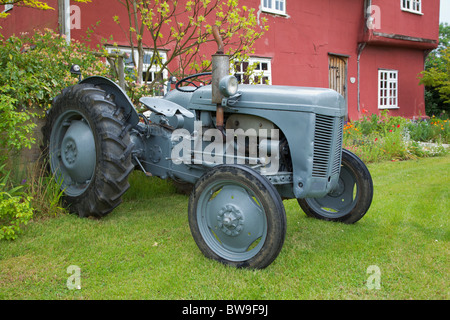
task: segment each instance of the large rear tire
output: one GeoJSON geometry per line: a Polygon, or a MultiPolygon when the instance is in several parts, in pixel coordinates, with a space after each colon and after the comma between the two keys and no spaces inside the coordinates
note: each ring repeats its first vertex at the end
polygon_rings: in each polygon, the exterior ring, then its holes
{"type": "Polygon", "coordinates": [[[61,188],[64,192],[63,200],[66,207],[72,212],[77,214],[81,217],[87,217],[91,216],[100,218],[108,214],[121,203],[121,197],[129,187],[128,176],[134,167],[131,160],[133,145],[130,140],[129,130],[122,111],[103,90],[92,85],[86,84],[79,84],[63,90],[61,94],[54,99],[52,107],[47,116],[47,122],[43,129],[44,139],[47,148],[50,168],[57,181],[61,183],[61,188]]]}

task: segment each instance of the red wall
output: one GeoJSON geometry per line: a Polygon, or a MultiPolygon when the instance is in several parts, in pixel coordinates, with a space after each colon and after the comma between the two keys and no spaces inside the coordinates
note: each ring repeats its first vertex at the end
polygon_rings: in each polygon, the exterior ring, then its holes
{"type": "MultiPolygon", "coordinates": [[[[273,57],[273,84],[324,87],[328,87],[328,53],[334,53],[355,57],[358,36],[361,29],[363,8],[362,3],[356,4],[354,0],[339,1],[327,0],[318,0],[314,1],[287,1],[287,12],[290,17],[275,16],[270,14],[262,13],[269,21],[269,30],[263,40],[257,44],[256,51],[259,55],[273,57]]],[[[355,67],[351,65],[350,72],[355,67]]]]}
{"type": "Polygon", "coordinates": [[[439,21],[440,1],[449,1],[447,0],[422,0],[422,15],[401,11],[401,0],[372,0],[372,5],[376,5],[380,7],[381,13],[381,30],[376,30],[385,33],[389,33],[407,35],[413,37],[432,39],[439,39],[439,21]]]}
{"type": "MultiPolygon", "coordinates": [[[[18,36],[20,32],[32,32],[36,29],[41,29],[48,28],[58,30],[58,9],[57,0],[47,0],[48,5],[55,10],[38,10],[30,8],[22,7],[15,5],[12,10],[8,11],[10,15],[4,19],[0,19],[0,26],[4,29],[0,29],[0,33],[7,38],[14,34],[18,36]]],[[[0,6],[2,11],[3,11],[4,6],[0,6]]]]}

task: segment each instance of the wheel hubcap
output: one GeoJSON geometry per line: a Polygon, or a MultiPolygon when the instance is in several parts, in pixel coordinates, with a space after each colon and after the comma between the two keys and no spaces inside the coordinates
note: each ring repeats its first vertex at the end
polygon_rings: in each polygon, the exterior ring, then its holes
{"type": "Polygon", "coordinates": [[[218,222],[218,225],[222,231],[226,234],[230,236],[238,236],[243,229],[244,225],[244,219],[242,213],[235,206],[231,205],[227,205],[222,209],[220,210],[217,218],[218,222]]]}
{"type": "Polygon", "coordinates": [[[71,110],[60,115],[53,125],[50,141],[50,161],[52,172],[54,172],[57,181],[62,183],[61,188],[64,189],[66,194],[70,196],[77,196],[81,194],[86,190],[90,183],[94,174],[96,163],[96,152],[94,135],[83,115],[76,111],[71,110]]]}
{"type": "Polygon", "coordinates": [[[90,180],[93,174],[95,167],[95,141],[92,132],[87,124],[82,121],[72,121],[69,128],[63,138],[61,146],[61,155],[62,161],[72,179],[73,180],[78,183],[86,183],[86,181],[90,180]]]}

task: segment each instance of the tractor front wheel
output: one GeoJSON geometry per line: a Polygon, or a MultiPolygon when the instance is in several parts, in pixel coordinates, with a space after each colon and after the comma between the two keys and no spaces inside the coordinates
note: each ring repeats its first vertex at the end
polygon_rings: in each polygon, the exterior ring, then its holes
{"type": "Polygon", "coordinates": [[[342,155],[342,159],[341,170],[337,187],[323,198],[314,198],[298,199],[298,203],[302,209],[308,216],[324,220],[342,222],[348,224],[354,223],[361,219],[367,212],[371,204],[373,195],[373,182],[369,171],[361,159],[349,151],[344,149],[342,155]]]}
{"type": "Polygon", "coordinates": [[[233,165],[221,165],[210,170],[196,183],[189,200],[189,223],[193,237],[202,253],[207,257],[231,266],[260,269],[266,267],[273,262],[278,255],[283,245],[286,232],[286,217],[282,200],[273,185],[264,177],[257,172],[245,166],[233,165]]]}

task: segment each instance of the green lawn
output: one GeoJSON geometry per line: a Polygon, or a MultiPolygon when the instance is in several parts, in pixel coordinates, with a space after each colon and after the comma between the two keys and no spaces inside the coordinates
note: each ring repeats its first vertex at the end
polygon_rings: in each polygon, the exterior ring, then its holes
{"type": "Polygon", "coordinates": [[[283,251],[274,263],[265,270],[244,270],[227,267],[203,257],[191,237],[187,219],[187,197],[172,193],[171,187],[165,183],[134,174],[132,181],[133,185],[122,205],[103,220],[82,219],[69,215],[33,222],[26,227],[24,233],[14,242],[0,241],[0,299],[443,299],[449,299],[450,249],[449,215],[450,211],[450,156],[403,162],[388,162],[370,165],[375,191],[372,207],[364,218],[354,225],[325,222],[306,217],[295,200],[284,201],[289,225],[283,251]],[[66,269],[72,265],[79,266],[81,273],[81,290],[69,290],[66,283],[69,276],[66,269]],[[367,272],[370,265],[379,268],[380,289],[369,289],[366,282],[373,274],[367,272]]]}

